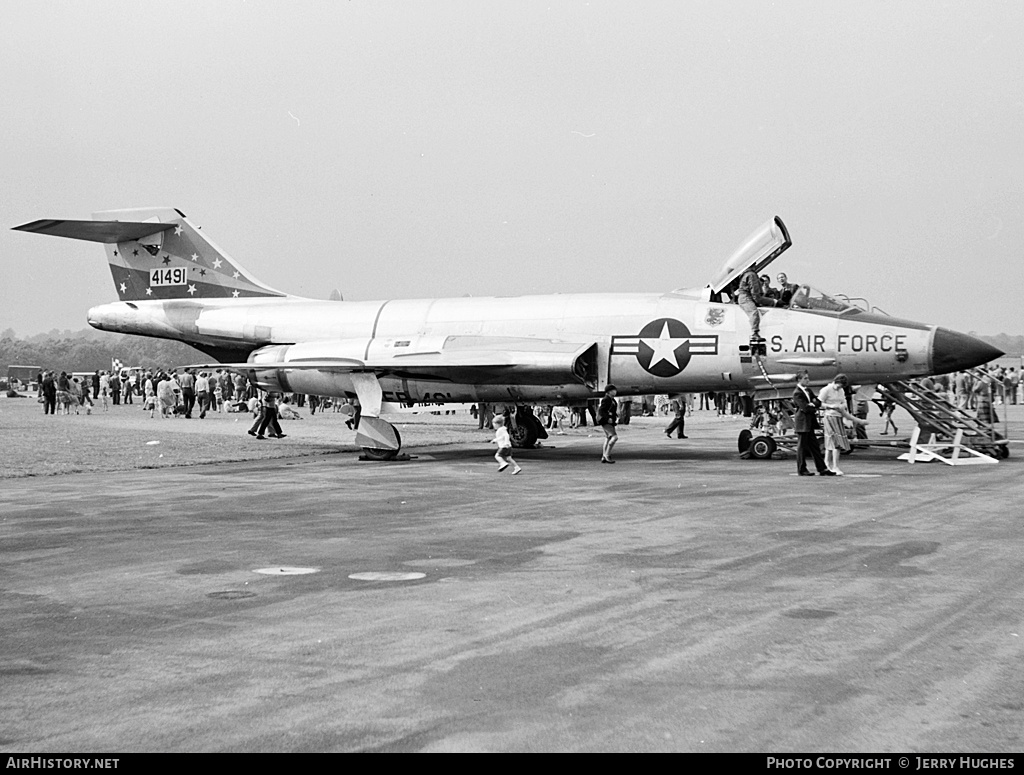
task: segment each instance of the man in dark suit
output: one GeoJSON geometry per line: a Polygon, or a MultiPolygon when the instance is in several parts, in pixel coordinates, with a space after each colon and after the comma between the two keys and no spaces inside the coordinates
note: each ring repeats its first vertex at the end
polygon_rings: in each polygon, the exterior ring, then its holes
{"type": "Polygon", "coordinates": [[[813,458],[818,474],[822,476],[835,476],[833,472],[828,470],[819,447],[815,432],[818,427],[817,412],[820,403],[809,388],[810,377],[807,371],[802,371],[798,377],[798,385],[793,394],[793,399],[795,406],[794,429],[798,436],[797,459],[798,474],[802,476],[813,476],[806,466],[808,454],[813,458]]]}

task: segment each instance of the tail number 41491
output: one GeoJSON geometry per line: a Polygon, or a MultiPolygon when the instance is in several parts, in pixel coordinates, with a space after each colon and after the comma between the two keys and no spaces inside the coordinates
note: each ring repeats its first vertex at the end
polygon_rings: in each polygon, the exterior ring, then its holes
{"type": "Polygon", "coordinates": [[[151,269],[150,274],[150,286],[186,285],[186,270],[182,267],[175,267],[173,268],[161,268],[151,269]]]}

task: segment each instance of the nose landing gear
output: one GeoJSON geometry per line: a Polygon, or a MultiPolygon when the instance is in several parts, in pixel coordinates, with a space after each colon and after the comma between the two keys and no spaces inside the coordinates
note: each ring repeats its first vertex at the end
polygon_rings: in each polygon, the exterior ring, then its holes
{"type": "Polygon", "coordinates": [[[741,457],[750,459],[769,460],[779,447],[774,438],[764,435],[754,436],[749,429],[745,429],[740,432],[738,440],[738,447],[741,457]]]}

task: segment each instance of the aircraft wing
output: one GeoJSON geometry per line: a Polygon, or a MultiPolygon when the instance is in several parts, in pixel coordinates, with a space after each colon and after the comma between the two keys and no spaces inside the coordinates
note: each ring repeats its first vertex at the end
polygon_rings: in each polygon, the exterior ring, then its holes
{"type": "Polygon", "coordinates": [[[407,340],[314,342],[291,345],[272,345],[255,351],[245,363],[196,364],[190,368],[226,368],[243,372],[267,370],[313,370],[337,373],[372,373],[376,376],[467,384],[535,384],[554,385],[578,382],[593,387],[597,384],[597,344],[593,341],[584,342],[489,336],[450,336],[446,337],[413,337],[407,340]]]}

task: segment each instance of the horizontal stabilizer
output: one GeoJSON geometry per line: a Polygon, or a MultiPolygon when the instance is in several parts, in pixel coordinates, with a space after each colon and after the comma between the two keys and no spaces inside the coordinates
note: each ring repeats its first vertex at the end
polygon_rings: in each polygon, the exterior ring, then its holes
{"type": "Polygon", "coordinates": [[[151,235],[175,228],[175,224],[170,223],[144,222],[65,220],[43,219],[12,228],[22,231],[96,242],[108,244],[139,240],[151,235]]]}

